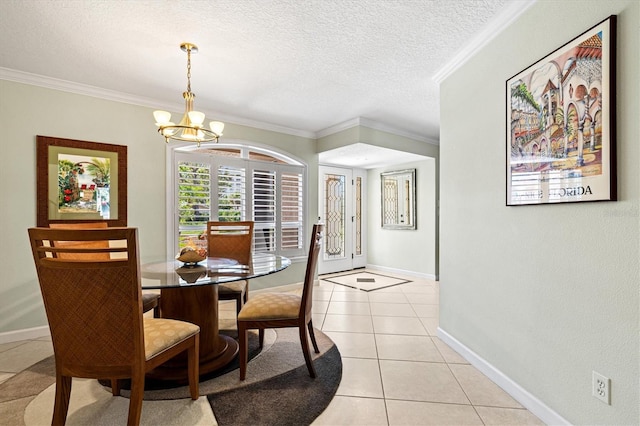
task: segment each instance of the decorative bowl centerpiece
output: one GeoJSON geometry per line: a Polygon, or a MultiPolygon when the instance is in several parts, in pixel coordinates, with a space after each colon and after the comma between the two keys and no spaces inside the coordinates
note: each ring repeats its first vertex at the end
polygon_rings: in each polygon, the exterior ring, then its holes
{"type": "Polygon", "coordinates": [[[176,273],[185,281],[188,283],[196,283],[198,279],[207,276],[207,268],[202,265],[191,265],[189,266],[183,266],[176,269],[176,273]]]}
{"type": "Polygon", "coordinates": [[[206,249],[188,246],[181,249],[179,254],[176,258],[178,261],[183,262],[185,266],[193,266],[207,257],[206,249]]]}

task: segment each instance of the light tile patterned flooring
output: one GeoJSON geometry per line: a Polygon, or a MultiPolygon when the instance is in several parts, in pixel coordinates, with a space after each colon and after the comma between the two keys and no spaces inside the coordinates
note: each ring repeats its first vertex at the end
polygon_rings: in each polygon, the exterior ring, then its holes
{"type": "MultiPolygon", "coordinates": [[[[314,425],[538,425],[543,423],[445,344],[437,336],[439,305],[439,283],[431,280],[393,274],[413,282],[367,292],[321,280],[344,274],[322,275],[319,286],[314,287],[313,320],[315,327],[320,329],[334,341],[341,353],[343,362],[343,377],[335,397],[327,409],[315,420],[314,425]]],[[[369,271],[386,275],[384,272],[369,271]]]]}
{"type": "MultiPolygon", "coordinates": [[[[327,409],[315,420],[314,425],[539,425],[543,423],[436,337],[438,322],[439,284],[435,281],[406,276],[412,282],[369,292],[350,288],[321,280],[320,285],[314,287],[313,320],[315,327],[321,330],[335,342],[343,358],[343,377],[335,397],[327,409]]],[[[50,338],[0,344],[0,383],[52,354],[50,338]]],[[[232,303],[225,303],[221,310],[221,322],[231,322],[235,308],[232,303]]]]}

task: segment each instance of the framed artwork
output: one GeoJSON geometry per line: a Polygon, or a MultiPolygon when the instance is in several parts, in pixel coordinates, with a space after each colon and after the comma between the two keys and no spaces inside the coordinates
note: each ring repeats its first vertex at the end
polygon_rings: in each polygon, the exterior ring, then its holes
{"type": "Polygon", "coordinates": [[[411,230],[416,229],[416,183],[415,179],[416,173],[416,169],[406,169],[408,170],[394,171],[381,173],[381,197],[382,203],[381,207],[382,229],[406,229],[411,230]]]}
{"type": "Polygon", "coordinates": [[[107,222],[109,226],[127,226],[127,146],[41,136],[37,136],[37,227],[47,227],[50,223],[107,222]]]}
{"type": "Polygon", "coordinates": [[[507,174],[506,201],[507,206],[521,205],[616,200],[615,115],[615,71],[616,17],[614,14],[508,80],[506,84],[506,122],[507,126],[506,163],[507,174]]]}

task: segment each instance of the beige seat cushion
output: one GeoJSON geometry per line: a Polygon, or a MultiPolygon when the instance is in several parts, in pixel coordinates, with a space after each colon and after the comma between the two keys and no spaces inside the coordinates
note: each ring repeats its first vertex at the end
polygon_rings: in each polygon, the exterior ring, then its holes
{"type": "Polygon", "coordinates": [[[144,318],[144,333],[145,355],[148,360],[164,350],[199,332],[200,327],[194,324],[188,322],[161,318],[144,318]]]}
{"type": "Polygon", "coordinates": [[[253,296],[244,306],[238,316],[238,320],[262,320],[285,319],[297,318],[299,313],[301,301],[301,297],[297,295],[289,293],[262,293],[253,296]]]}
{"type": "Polygon", "coordinates": [[[238,281],[221,284],[218,285],[219,294],[242,293],[246,290],[247,283],[246,279],[241,281],[238,281]]]}
{"type": "Polygon", "coordinates": [[[156,293],[149,293],[143,292],[142,295],[142,301],[143,307],[158,300],[160,296],[160,294],[156,293]]]}

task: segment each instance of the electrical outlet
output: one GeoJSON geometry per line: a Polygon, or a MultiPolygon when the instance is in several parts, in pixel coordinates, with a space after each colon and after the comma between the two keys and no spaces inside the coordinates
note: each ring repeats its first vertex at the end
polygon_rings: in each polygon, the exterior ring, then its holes
{"type": "Polygon", "coordinates": [[[595,371],[592,371],[592,395],[596,398],[609,405],[611,404],[610,399],[610,389],[611,383],[610,379],[600,374],[595,371]]]}

